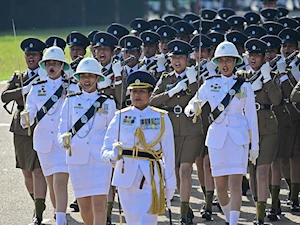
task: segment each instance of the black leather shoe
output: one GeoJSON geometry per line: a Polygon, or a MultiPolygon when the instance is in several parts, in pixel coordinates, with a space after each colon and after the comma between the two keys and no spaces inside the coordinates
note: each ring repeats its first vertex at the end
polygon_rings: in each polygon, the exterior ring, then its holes
{"type": "Polygon", "coordinates": [[[37,219],[39,218],[34,218],[32,223],[28,224],[31,225],[42,225],[42,220],[37,219]]]}
{"type": "Polygon", "coordinates": [[[212,217],[212,212],[209,210],[204,210],[206,211],[202,214],[202,218],[206,219],[206,221],[212,221],[213,220],[212,217]]]}
{"type": "Polygon", "coordinates": [[[218,199],[216,198],[212,201],[212,205],[216,205],[219,204],[218,199]]]}
{"type": "Polygon", "coordinates": [[[205,213],[206,207],[207,206],[203,205],[200,211],[201,216],[203,213],[205,213]]]}
{"type": "Polygon", "coordinates": [[[258,220],[252,222],[254,223],[252,224],[257,225],[264,225],[264,223],[262,221],[258,220]]]}
{"type": "Polygon", "coordinates": [[[188,225],[188,223],[187,223],[183,221],[185,220],[181,219],[179,224],[182,225],[188,225]]]}
{"type": "Polygon", "coordinates": [[[191,208],[189,206],[189,209],[187,215],[187,224],[193,224],[194,213],[193,212],[191,208]]]}
{"type": "Polygon", "coordinates": [[[73,212],[79,212],[80,211],[79,206],[76,198],[73,203],[71,203],[69,207],[73,209],[73,212]]]}
{"type": "Polygon", "coordinates": [[[280,220],[280,216],[277,214],[277,210],[276,210],[272,208],[271,209],[267,214],[267,218],[271,221],[276,221],[280,220]]]}
{"type": "Polygon", "coordinates": [[[291,201],[290,207],[290,211],[293,212],[299,212],[300,210],[299,202],[295,201],[291,201]]]}

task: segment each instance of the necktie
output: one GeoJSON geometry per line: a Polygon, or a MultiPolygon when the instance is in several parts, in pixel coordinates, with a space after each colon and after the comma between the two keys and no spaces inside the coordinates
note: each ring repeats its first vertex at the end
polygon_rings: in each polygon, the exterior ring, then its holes
{"type": "Polygon", "coordinates": [[[35,75],[35,72],[33,71],[32,70],[30,74],[32,75],[30,76],[33,76],[35,75]]]}
{"type": "Polygon", "coordinates": [[[130,74],[134,72],[134,70],[132,69],[130,69],[130,74]]]}
{"type": "Polygon", "coordinates": [[[149,58],[147,61],[146,59],[146,65],[149,65],[151,61],[149,58]]]}

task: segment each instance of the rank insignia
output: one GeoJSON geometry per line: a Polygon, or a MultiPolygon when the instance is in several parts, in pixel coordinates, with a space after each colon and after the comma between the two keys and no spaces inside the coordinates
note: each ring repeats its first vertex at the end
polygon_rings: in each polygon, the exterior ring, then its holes
{"type": "Polygon", "coordinates": [[[240,88],[236,94],[235,96],[239,99],[246,98],[247,96],[247,88],[245,87],[241,88],[240,88]]]}
{"type": "Polygon", "coordinates": [[[215,85],[211,85],[211,91],[215,92],[219,92],[221,88],[221,86],[220,85],[216,83],[215,85]]]}
{"type": "Polygon", "coordinates": [[[123,124],[128,125],[132,125],[135,121],[136,117],[129,116],[125,116],[123,120],[123,124]]]}

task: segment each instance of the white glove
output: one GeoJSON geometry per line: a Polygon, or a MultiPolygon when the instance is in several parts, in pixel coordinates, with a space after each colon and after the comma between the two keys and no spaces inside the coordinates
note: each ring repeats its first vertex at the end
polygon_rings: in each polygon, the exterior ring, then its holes
{"type": "Polygon", "coordinates": [[[27,121],[28,118],[30,121],[29,112],[25,110],[21,112],[20,113],[20,123],[23,128],[27,128],[29,127],[27,121]]]}
{"type": "Polygon", "coordinates": [[[191,67],[187,69],[186,73],[189,83],[190,84],[194,83],[198,80],[196,78],[197,74],[197,71],[195,70],[195,66],[191,66],[191,67]]]}
{"type": "Polygon", "coordinates": [[[144,65],[137,70],[141,71],[148,72],[147,67],[148,66],[144,65]]]}
{"type": "Polygon", "coordinates": [[[299,67],[300,65],[297,66],[296,64],[296,60],[293,60],[291,64],[290,63],[291,68],[291,72],[294,77],[298,83],[299,79],[300,81],[300,74],[299,67]]]}
{"type": "Polygon", "coordinates": [[[263,83],[266,83],[271,80],[271,74],[270,76],[271,68],[269,64],[269,62],[266,62],[266,63],[262,65],[261,70],[261,72],[263,76],[263,83]]]}
{"type": "Polygon", "coordinates": [[[216,71],[215,71],[217,67],[216,64],[215,64],[211,61],[207,63],[206,66],[209,73],[209,76],[215,76],[216,75],[216,71]]]}
{"type": "Polygon", "coordinates": [[[112,150],[107,150],[103,151],[102,155],[102,159],[107,162],[112,162],[113,164],[118,160],[119,152],[120,148],[122,148],[122,143],[118,142],[115,142],[113,145],[113,146],[112,150]]]}
{"type": "Polygon", "coordinates": [[[167,59],[166,59],[164,54],[161,54],[157,59],[157,64],[156,62],[157,66],[157,72],[161,72],[165,70],[165,66],[164,66],[167,61],[167,59]]]}
{"type": "Polygon", "coordinates": [[[262,75],[260,75],[251,85],[254,92],[262,89],[263,85],[262,80],[262,75]]]}
{"type": "Polygon", "coordinates": [[[243,61],[245,65],[249,65],[249,61],[248,60],[247,55],[244,55],[243,57],[243,61]]]}
{"type": "Polygon", "coordinates": [[[70,66],[68,70],[64,70],[64,72],[66,76],[66,77],[64,78],[69,79],[73,77],[73,71],[71,67],[70,66]]]}
{"type": "Polygon", "coordinates": [[[196,108],[194,103],[190,103],[185,107],[184,112],[187,117],[190,117],[194,115],[196,111],[196,108]]]}
{"type": "Polygon", "coordinates": [[[286,71],[286,64],[285,60],[280,60],[276,63],[277,65],[278,71],[281,75],[281,73],[285,73],[286,71]]]}
{"type": "Polygon", "coordinates": [[[120,60],[118,61],[112,65],[112,69],[115,77],[117,77],[121,76],[122,69],[121,62],[120,60]]]}
{"type": "Polygon", "coordinates": [[[171,201],[174,195],[175,191],[175,189],[167,189],[166,187],[165,192],[165,196],[168,210],[169,209],[171,208],[171,201]]]}
{"type": "Polygon", "coordinates": [[[249,155],[249,161],[254,165],[256,165],[256,161],[259,155],[259,151],[257,150],[251,150],[250,148],[249,155]]]}
{"type": "Polygon", "coordinates": [[[111,86],[112,82],[112,81],[109,77],[105,77],[105,80],[103,81],[101,81],[97,83],[97,87],[100,89],[103,89],[111,86]]]}
{"type": "Polygon", "coordinates": [[[180,92],[181,90],[185,90],[187,89],[187,85],[185,81],[186,80],[183,80],[179,82],[175,87],[168,91],[168,94],[171,99],[175,94],[180,92]]]}
{"type": "Polygon", "coordinates": [[[22,90],[22,94],[24,95],[28,94],[31,89],[33,81],[32,83],[31,81],[28,85],[24,86],[22,90]]]}

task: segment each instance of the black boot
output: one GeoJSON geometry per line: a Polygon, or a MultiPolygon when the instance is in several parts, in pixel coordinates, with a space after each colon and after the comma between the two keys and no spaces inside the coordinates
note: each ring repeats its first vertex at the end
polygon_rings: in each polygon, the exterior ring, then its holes
{"type": "Polygon", "coordinates": [[[193,224],[193,220],[194,216],[192,209],[189,207],[187,215],[187,224],[193,224]]]}
{"type": "Polygon", "coordinates": [[[28,224],[31,225],[42,225],[42,220],[37,219],[39,218],[34,218],[32,223],[28,224]]]}
{"type": "Polygon", "coordinates": [[[299,201],[291,201],[290,207],[290,211],[293,212],[299,212],[300,210],[299,201]]]}
{"type": "Polygon", "coordinates": [[[79,212],[80,211],[79,206],[76,198],[73,203],[71,203],[69,207],[73,209],[74,212],[79,212]]]}
{"type": "Polygon", "coordinates": [[[280,216],[277,214],[277,210],[276,210],[272,208],[271,208],[269,212],[267,214],[267,218],[271,221],[276,221],[280,220],[280,216]]]}

